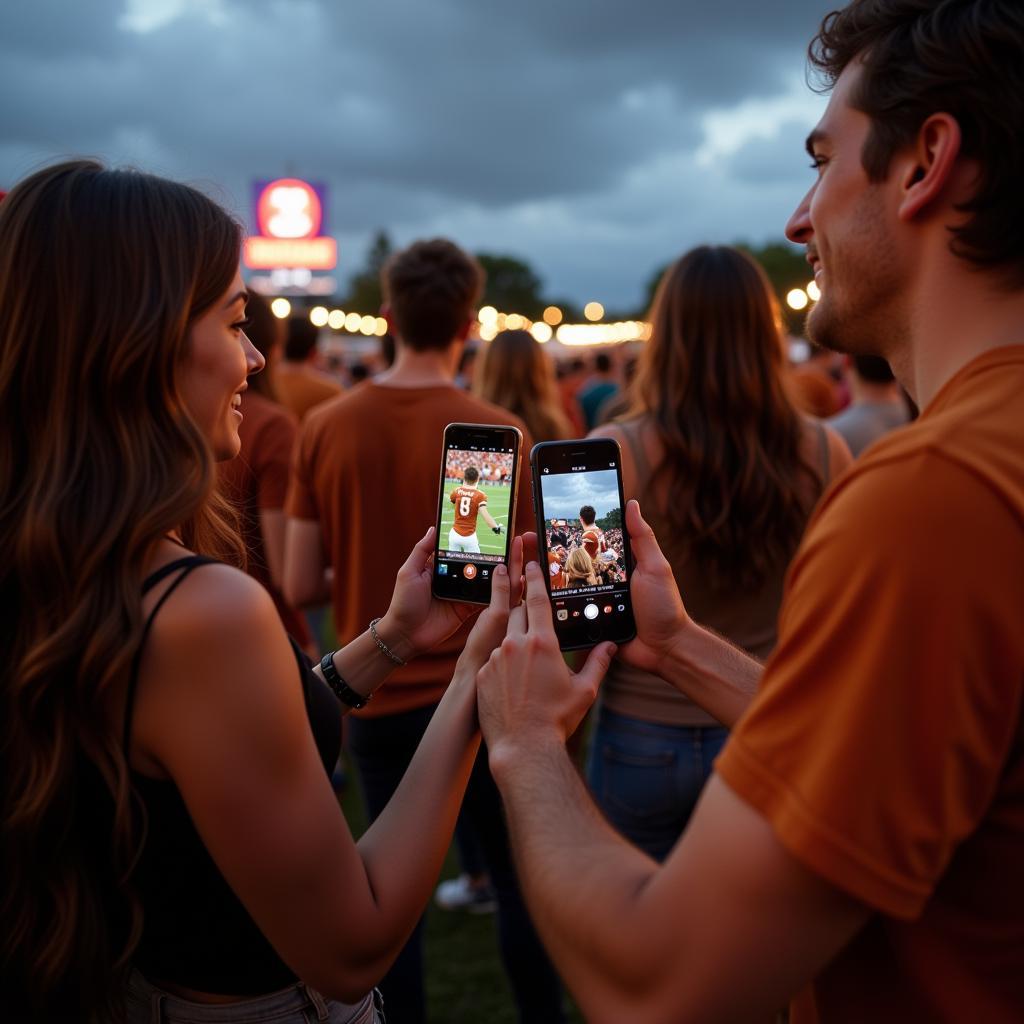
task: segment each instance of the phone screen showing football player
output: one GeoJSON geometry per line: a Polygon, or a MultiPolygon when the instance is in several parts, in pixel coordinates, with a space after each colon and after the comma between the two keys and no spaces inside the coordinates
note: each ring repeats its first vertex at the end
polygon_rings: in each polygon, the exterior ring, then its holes
{"type": "Polygon", "coordinates": [[[444,432],[432,588],[434,595],[443,599],[484,604],[490,600],[492,574],[497,564],[507,564],[515,518],[518,471],[522,439],[520,431],[513,426],[501,427],[460,423],[448,424],[444,432]]]}
{"type": "Polygon", "coordinates": [[[635,637],[635,623],[630,599],[629,576],[632,566],[628,536],[624,527],[624,505],[621,475],[621,454],[618,443],[608,438],[539,444],[532,449],[531,463],[540,558],[551,600],[555,628],[562,650],[590,647],[602,641],[625,642],[635,637]]]}

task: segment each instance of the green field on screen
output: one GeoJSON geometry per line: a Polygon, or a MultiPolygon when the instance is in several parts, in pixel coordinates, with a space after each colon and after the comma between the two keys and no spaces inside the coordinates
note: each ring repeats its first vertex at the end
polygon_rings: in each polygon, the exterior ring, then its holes
{"type": "MultiPolygon", "coordinates": [[[[507,486],[482,484],[478,487],[487,497],[487,510],[497,523],[509,529],[508,515],[511,496],[511,488],[507,486]]],[[[477,535],[481,553],[503,555],[505,551],[506,534],[495,535],[480,514],[477,520],[477,535]]],[[[442,506],[442,513],[440,533],[440,548],[445,549],[448,543],[449,532],[454,525],[455,509],[449,498],[452,491],[459,485],[447,480],[444,489],[445,496],[442,506]]]]}

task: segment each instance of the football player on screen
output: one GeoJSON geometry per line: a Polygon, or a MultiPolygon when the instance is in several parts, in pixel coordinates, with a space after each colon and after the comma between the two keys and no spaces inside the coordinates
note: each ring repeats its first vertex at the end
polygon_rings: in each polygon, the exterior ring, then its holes
{"type": "Polygon", "coordinates": [[[464,483],[453,489],[449,497],[451,502],[455,507],[455,522],[449,533],[448,550],[472,553],[481,553],[476,532],[478,514],[482,515],[487,524],[495,534],[501,534],[505,528],[494,520],[487,509],[487,496],[478,488],[479,470],[471,465],[465,468],[463,475],[464,483]]]}

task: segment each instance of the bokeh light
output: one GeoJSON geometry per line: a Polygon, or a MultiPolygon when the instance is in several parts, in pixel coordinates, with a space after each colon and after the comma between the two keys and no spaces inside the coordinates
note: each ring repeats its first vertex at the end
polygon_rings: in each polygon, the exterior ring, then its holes
{"type": "Polygon", "coordinates": [[[805,309],[809,302],[808,294],[802,288],[794,288],[787,293],[786,298],[787,305],[793,310],[798,311],[805,309]]]}
{"type": "Polygon", "coordinates": [[[584,315],[586,319],[592,322],[600,321],[603,317],[605,312],[603,305],[595,300],[587,303],[584,309],[584,315]]]}
{"type": "Polygon", "coordinates": [[[271,303],[271,310],[274,316],[280,319],[286,319],[291,313],[291,304],[286,298],[280,297],[274,299],[271,303]]]}
{"type": "Polygon", "coordinates": [[[310,322],[317,327],[327,326],[329,314],[327,309],[322,306],[316,306],[311,309],[309,316],[310,322]]]}

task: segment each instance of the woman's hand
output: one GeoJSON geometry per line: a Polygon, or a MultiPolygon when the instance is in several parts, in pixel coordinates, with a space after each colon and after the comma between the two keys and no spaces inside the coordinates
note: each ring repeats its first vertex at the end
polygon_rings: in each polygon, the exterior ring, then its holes
{"type": "MultiPolygon", "coordinates": [[[[480,612],[480,605],[440,600],[433,596],[431,587],[434,538],[435,530],[432,526],[413,549],[406,561],[399,570],[389,609],[376,628],[387,646],[404,660],[409,660],[433,648],[456,632],[464,622],[480,612]]],[[[511,598],[518,600],[521,588],[519,583],[522,563],[522,543],[517,539],[512,542],[510,573],[505,580],[513,582],[511,598]]],[[[506,606],[509,595],[506,591],[506,606]]]]}
{"type": "Polygon", "coordinates": [[[563,659],[554,630],[549,599],[539,565],[531,560],[526,569],[526,601],[509,612],[506,636],[477,675],[477,695],[480,720],[491,758],[500,757],[511,746],[556,740],[562,744],[576,729],[596,695],[599,684],[616,649],[612,643],[604,643],[592,650],[580,672],[570,672],[563,659]]]}
{"type": "Polygon", "coordinates": [[[630,592],[637,632],[636,638],[621,648],[620,657],[623,662],[655,674],[673,646],[679,642],[692,622],[685,609],[670,566],[662,553],[651,528],[642,517],[637,500],[627,502],[625,520],[636,564],[630,580],[630,592]]]}

